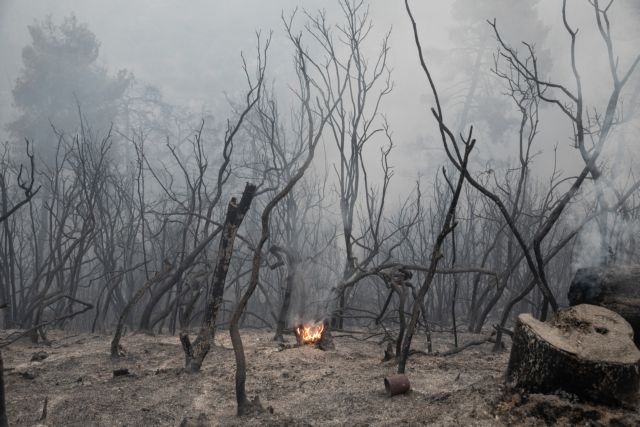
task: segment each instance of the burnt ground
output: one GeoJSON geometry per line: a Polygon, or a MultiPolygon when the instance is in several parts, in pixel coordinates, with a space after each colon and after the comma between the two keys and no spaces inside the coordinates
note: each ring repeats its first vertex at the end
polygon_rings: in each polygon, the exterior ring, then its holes
{"type": "MultiPolygon", "coordinates": [[[[336,350],[325,352],[310,346],[280,350],[269,331],[244,330],[243,337],[248,364],[247,390],[251,396],[258,395],[267,412],[255,417],[236,418],[234,386],[235,362],[227,331],[220,331],[200,374],[182,373],[183,355],[177,336],[128,335],[121,341],[128,355],[115,362],[109,358],[110,337],[106,335],[76,334],[53,331],[49,333],[51,346],[35,345],[22,340],[3,350],[8,413],[11,425],[129,426],[182,425],[345,425],[354,426],[375,425],[528,425],[640,425],[638,409],[612,409],[581,403],[562,393],[549,396],[523,394],[504,391],[503,376],[508,360],[508,352],[493,354],[488,343],[451,356],[413,355],[406,371],[411,381],[411,393],[390,398],[384,395],[383,377],[394,372],[393,362],[380,362],[384,351],[375,341],[360,341],[347,337],[335,337],[336,350]],[[43,361],[31,361],[32,355],[39,350],[49,354],[43,361]],[[113,369],[127,368],[131,374],[114,378],[113,369]],[[46,419],[41,419],[45,398],[48,402],[46,419]]],[[[435,350],[445,351],[451,341],[450,335],[436,335],[435,350]]],[[[462,342],[478,338],[465,333],[462,342]]],[[[415,348],[422,348],[424,343],[417,341],[415,348]]]]}

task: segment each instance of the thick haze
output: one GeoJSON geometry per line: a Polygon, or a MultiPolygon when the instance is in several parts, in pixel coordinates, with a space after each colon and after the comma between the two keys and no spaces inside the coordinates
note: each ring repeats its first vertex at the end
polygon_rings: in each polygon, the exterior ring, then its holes
{"type": "MultiPolygon", "coordinates": [[[[208,110],[225,115],[228,104],[225,94],[236,95],[244,89],[240,55],[242,50],[250,61],[255,54],[255,31],[274,32],[268,67],[269,78],[286,87],[293,75],[291,46],[284,36],[281,15],[299,7],[313,12],[319,8],[326,8],[330,19],[339,20],[340,12],[337,0],[313,1],[309,0],[181,1],[155,0],[135,1],[57,0],[2,0],[0,8],[0,123],[7,123],[18,114],[13,110],[11,90],[22,68],[21,49],[31,41],[26,26],[51,14],[56,24],[72,13],[93,32],[101,43],[99,62],[113,74],[120,69],[132,71],[138,81],[158,86],[167,101],[184,106],[195,112],[208,110]]],[[[374,49],[383,33],[392,27],[390,60],[395,88],[381,110],[388,118],[398,148],[393,157],[397,176],[413,182],[418,175],[433,176],[432,169],[443,163],[439,141],[432,137],[436,129],[426,107],[432,104],[419,65],[403,1],[371,1],[371,13],[375,27],[369,43],[374,49]]],[[[446,102],[448,86],[452,84],[450,76],[460,71],[461,63],[448,61],[451,48],[465,46],[454,39],[464,21],[454,19],[451,1],[412,1],[423,44],[446,102]]],[[[539,51],[548,50],[554,76],[560,76],[570,83],[568,55],[569,41],[562,25],[560,13],[561,2],[557,0],[541,0],[537,9],[540,20],[550,29],[547,35],[517,34],[517,29],[536,17],[521,15],[501,19],[497,24],[506,28],[507,38],[514,43],[521,41],[520,36],[536,43],[539,51]]],[[[578,60],[589,73],[583,76],[586,86],[597,89],[586,95],[600,107],[610,81],[606,62],[593,63],[592,58],[595,54],[604,60],[604,45],[595,32],[593,13],[586,0],[570,0],[569,5],[570,20],[573,26],[587,29],[579,33],[578,60]],[[593,85],[602,78],[607,84],[593,85]]],[[[538,149],[549,151],[559,143],[563,169],[573,170],[581,162],[575,150],[566,150],[568,129],[553,122],[558,113],[547,108],[538,149]]],[[[626,50],[637,45],[637,33],[633,33],[638,16],[629,13],[624,2],[618,2],[613,17],[621,64],[627,67],[629,59],[626,50]]],[[[505,155],[504,147],[482,140],[484,159],[505,155]]],[[[466,67],[473,65],[471,55],[466,67]]]]}
{"type": "Polygon", "coordinates": [[[565,304],[572,279],[580,268],[640,263],[640,0],[410,0],[429,77],[424,74],[404,0],[0,0],[0,308],[4,329],[23,329],[34,342],[46,339],[44,329],[63,324],[94,332],[115,331],[111,357],[121,356],[120,335],[126,330],[179,334],[189,371],[199,370],[216,328],[229,324],[240,379],[246,374],[239,326],[274,327],[277,339],[305,323],[318,322],[343,333],[365,326],[379,344],[395,342],[398,371],[403,373],[415,331],[452,331],[458,347],[458,330],[479,333],[497,323],[495,349],[500,350],[503,333],[519,313],[530,312],[542,320],[565,304]],[[199,337],[191,344],[188,334],[201,322],[199,337]]]}

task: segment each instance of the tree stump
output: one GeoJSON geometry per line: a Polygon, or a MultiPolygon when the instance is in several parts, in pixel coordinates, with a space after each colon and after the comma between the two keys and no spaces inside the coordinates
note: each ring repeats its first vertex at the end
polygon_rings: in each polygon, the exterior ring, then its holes
{"type": "Polygon", "coordinates": [[[532,392],[548,393],[561,389],[593,402],[616,405],[635,404],[640,382],[640,352],[632,341],[633,331],[629,324],[618,314],[602,307],[584,304],[559,311],[555,318],[548,322],[538,321],[529,314],[520,314],[514,331],[513,342],[507,373],[507,381],[509,385],[532,392]]]}
{"type": "Polygon", "coordinates": [[[619,314],[630,323],[634,331],[634,339],[636,346],[640,347],[640,265],[613,265],[613,266],[585,268],[577,270],[569,290],[568,298],[571,305],[590,304],[601,306],[609,309],[619,314]]]}

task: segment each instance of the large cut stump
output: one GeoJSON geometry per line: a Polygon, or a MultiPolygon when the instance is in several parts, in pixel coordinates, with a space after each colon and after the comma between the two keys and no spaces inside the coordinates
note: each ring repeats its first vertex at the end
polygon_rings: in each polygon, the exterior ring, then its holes
{"type": "Polygon", "coordinates": [[[631,404],[635,402],[640,383],[640,352],[633,342],[631,327],[621,316],[603,307],[584,304],[559,311],[555,318],[548,322],[542,322],[535,319],[529,314],[520,314],[514,332],[512,348],[507,373],[507,381],[511,386],[524,389],[530,392],[553,392],[561,389],[591,401],[608,404],[631,404]]]}
{"type": "Polygon", "coordinates": [[[618,313],[630,323],[634,331],[634,341],[640,348],[640,266],[636,265],[632,266],[612,265],[613,266],[587,268],[579,269],[576,273],[570,287],[568,298],[571,305],[590,304],[602,306],[618,313]]]}

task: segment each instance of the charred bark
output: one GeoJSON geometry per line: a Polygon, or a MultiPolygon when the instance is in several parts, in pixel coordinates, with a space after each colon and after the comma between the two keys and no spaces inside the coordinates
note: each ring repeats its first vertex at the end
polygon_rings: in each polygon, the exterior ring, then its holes
{"type": "Polygon", "coordinates": [[[238,230],[250,206],[256,191],[256,185],[247,183],[239,203],[234,197],[230,201],[226,215],[219,247],[212,285],[209,291],[203,321],[198,336],[192,344],[189,338],[188,333],[184,328],[179,335],[185,354],[185,368],[191,372],[198,372],[211,346],[215,331],[217,315],[223,299],[224,287],[230,262],[232,257],[235,238],[238,230]]]}
{"type": "Polygon", "coordinates": [[[326,319],[322,322],[324,323],[324,328],[321,340],[317,344],[317,348],[326,351],[335,350],[335,346],[331,332],[332,328],[332,323],[330,319],[326,319]]]}
{"type": "Polygon", "coordinates": [[[283,334],[286,327],[286,321],[290,307],[292,294],[298,267],[298,260],[295,255],[283,248],[275,246],[270,249],[271,252],[281,252],[285,255],[287,267],[287,276],[285,280],[285,286],[282,303],[277,319],[276,326],[276,331],[273,340],[283,342],[283,334]]]}
{"type": "Polygon", "coordinates": [[[155,283],[157,283],[165,279],[168,275],[172,267],[171,263],[165,262],[163,271],[157,273],[141,287],[136,292],[120,314],[115,332],[111,344],[110,352],[112,358],[116,358],[120,356],[120,339],[121,339],[125,323],[131,310],[135,305],[143,296],[146,291],[155,283]]]}

